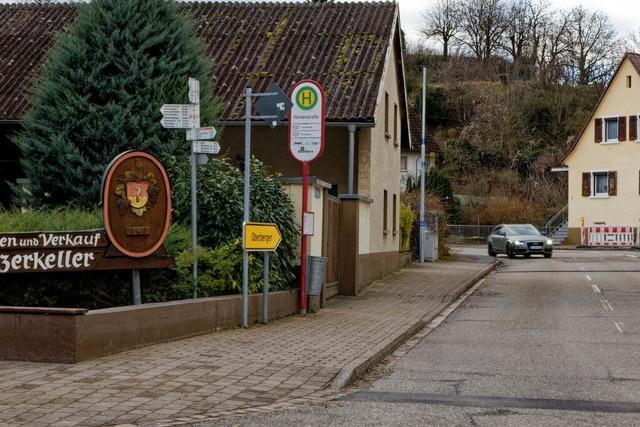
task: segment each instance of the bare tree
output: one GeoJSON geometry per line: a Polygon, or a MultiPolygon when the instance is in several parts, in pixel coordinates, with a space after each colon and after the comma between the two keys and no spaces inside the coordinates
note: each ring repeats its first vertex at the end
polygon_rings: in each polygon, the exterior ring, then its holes
{"type": "Polygon", "coordinates": [[[618,39],[617,31],[607,15],[596,11],[592,12],[581,6],[572,9],[568,14],[568,24],[564,42],[567,46],[568,56],[568,79],[573,83],[582,84],[603,83],[610,75],[621,53],[621,43],[618,39]]]}
{"type": "Polygon", "coordinates": [[[424,21],[421,31],[427,39],[435,39],[442,43],[442,55],[445,59],[449,57],[450,44],[453,38],[459,30],[459,15],[458,4],[456,0],[437,0],[432,7],[426,10],[421,14],[424,21]]]}
{"type": "Polygon", "coordinates": [[[531,0],[514,0],[507,6],[505,30],[503,34],[503,39],[502,46],[506,53],[510,55],[513,62],[516,63],[525,55],[525,51],[531,42],[531,24],[529,14],[531,0]]]}
{"type": "Polygon", "coordinates": [[[554,13],[546,19],[542,20],[536,31],[538,35],[537,42],[537,47],[533,50],[539,80],[546,83],[556,83],[562,80],[565,74],[564,69],[566,65],[566,58],[568,54],[568,47],[565,43],[569,23],[567,14],[559,13],[554,13]]]}
{"type": "Polygon", "coordinates": [[[629,33],[625,38],[625,51],[630,52],[640,53],[640,27],[638,29],[629,33]]]}
{"type": "Polygon", "coordinates": [[[457,40],[479,59],[487,59],[496,54],[500,46],[501,38],[507,25],[507,11],[503,0],[467,0],[460,5],[460,21],[461,23],[459,35],[455,36],[457,40]]]}

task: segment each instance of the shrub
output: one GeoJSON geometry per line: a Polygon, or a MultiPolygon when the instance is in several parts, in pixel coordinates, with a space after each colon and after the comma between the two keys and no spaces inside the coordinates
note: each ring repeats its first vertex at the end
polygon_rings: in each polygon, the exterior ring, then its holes
{"type": "MultiPolygon", "coordinates": [[[[198,245],[209,248],[215,248],[235,242],[242,235],[243,209],[243,174],[224,158],[209,159],[208,165],[198,167],[198,245]]],[[[253,159],[251,166],[251,221],[277,223],[283,238],[278,250],[271,256],[271,268],[274,273],[272,283],[273,289],[285,289],[295,280],[294,267],[299,238],[298,226],[295,221],[295,210],[292,202],[279,183],[271,174],[268,168],[258,160],[253,159]]],[[[190,223],[190,175],[188,162],[171,159],[166,163],[175,179],[173,184],[175,204],[175,219],[184,224],[190,223]]],[[[256,257],[256,269],[261,271],[262,257],[256,257]]]]}
{"type": "Polygon", "coordinates": [[[401,240],[400,247],[401,251],[407,251],[411,250],[411,237],[413,226],[415,216],[413,211],[410,206],[409,206],[404,203],[400,203],[400,228],[401,240]]]}
{"type": "Polygon", "coordinates": [[[86,230],[100,228],[102,224],[100,214],[96,211],[86,211],[67,209],[41,210],[29,210],[25,211],[15,210],[0,211],[0,232],[18,232],[41,231],[73,231],[86,230]]]}

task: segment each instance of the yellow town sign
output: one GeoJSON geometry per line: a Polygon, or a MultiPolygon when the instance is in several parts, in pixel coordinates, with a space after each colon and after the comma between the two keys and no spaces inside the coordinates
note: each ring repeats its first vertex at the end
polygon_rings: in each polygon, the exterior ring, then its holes
{"type": "Polygon", "coordinates": [[[276,224],[268,223],[262,223],[248,222],[243,224],[243,249],[247,251],[275,251],[283,238],[276,224]]]}

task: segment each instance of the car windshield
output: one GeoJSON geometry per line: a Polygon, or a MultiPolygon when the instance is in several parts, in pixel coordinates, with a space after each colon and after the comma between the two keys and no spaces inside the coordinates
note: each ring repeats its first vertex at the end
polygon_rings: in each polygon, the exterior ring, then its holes
{"type": "Polygon", "coordinates": [[[540,235],[540,232],[533,226],[528,224],[526,225],[512,225],[507,227],[507,233],[510,235],[540,235]]]}

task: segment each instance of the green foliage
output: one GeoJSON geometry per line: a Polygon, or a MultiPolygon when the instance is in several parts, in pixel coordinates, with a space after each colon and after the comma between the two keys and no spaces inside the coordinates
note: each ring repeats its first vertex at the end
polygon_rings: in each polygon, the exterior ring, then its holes
{"type": "Polygon", "coordinates": [[[16,210],[0,211],[0,232],[18,232],[41,231],[70,231],[87,230],[100,228],[102,223],[100,215],[97,211],[86,211],[63,209],[57,209],[49,210],[40,209],[36,210],[28,210],[24,211],[16,210]]]}
{"type": "MultiPolygon", "coordinates": [[[[242,260],[243,252],[240,239],[236,240],[213,249],[199,246],[197,251],[199,271],[198,280],[198,295],[204,297],[237,293],[241,292],[242,282],[242,260]]],[[[193,293],[192,265],[193,257],[191,250],[186,250],[177,256],[176,264],[179,280],[176,288],[179,293],[187,297],[193,293]]],[[[250,255],[249,260],[250,271],[249,282],[249,293],[261,292],[263,281],[262,256],[250,255]]],[[[271,285],[277,278],[277,272],[271,268],[270,274],[270,288],[276,290],[281,289],[271,285]]]]}
{"type": "MultiPolygon", "coordinates": [[[[243,174],[223,158],[210,159],[207,165],[198,168],[199,195],[198,200],[198,225],[199,245],[210,248],[215,248],[235,242],[242,235],[243,206],[243,174]]],[[[299,237],[299,232],[295,220],[295,210],[291,200],[266,166],[253,158],[251,166],[251,221],[276,223],[284,237],[278,249],[271,257],[271,269],[276,273],[271,281],[274,289],[284,289],[294,281],[294,266],[299,237]]],[[[186,224],[190,222],[190,176],[188,163],[174,159],[166,163],[175,179],[173,185],[175,204],[175,219],[186,224]]]]}
{"type": "Polygon", "coordinates": [[[400,247],[401,251],[407,251],[411,249],[411,237],[413,225],[415,219],[415,215],[411,207],[404,203],[400,203],[400,247]]]}
{"type": "MultiPolygon", "coordinates": [[[[177,13],[175,3],[163,0],[97,0],[78,5],[78,17],[74,26],[59,37],[49,54],[40,79],[30,99],[31,109],[24,119],[24,131],[15,139],[22,152],[23,166],[29,181],[29,191],[34,205],[68,205],[85,208],[98,203],[102,175],[105,167],[115,156],[126,150],[141,149],[161,157],[168,155],[187,155],[190,146],[184,143],[184,131],[163,129],[159,122],[161,118],[160,108],[163,103],[187,102],[187,79],[191,76],[201,80],[202,121],[209,124],[216,114],[209,81],[211,66],[204,58],[203,49],[189,20],[177,13]]],[[[26,198],[23,189],[14,188],[17,203],[21,203],[26,198]]]]}

